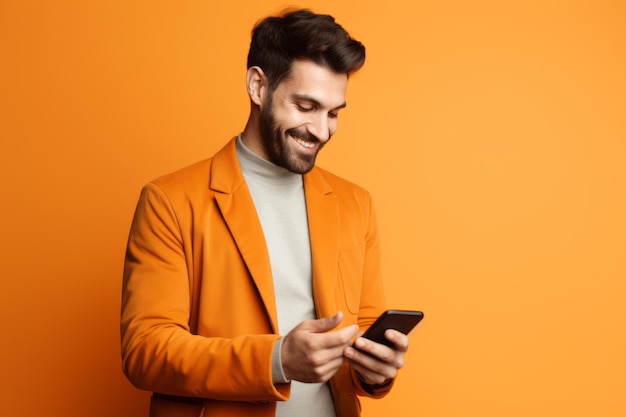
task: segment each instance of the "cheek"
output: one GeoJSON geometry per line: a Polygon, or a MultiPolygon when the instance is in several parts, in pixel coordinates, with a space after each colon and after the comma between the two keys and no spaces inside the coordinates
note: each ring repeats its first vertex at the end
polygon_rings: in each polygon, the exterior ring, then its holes
{"type": "Polygon", "coordinates": [[[306,119],[300,112],[290,111],[284,112],[277,116],[276,120],[278,125],[281,129],[283,131],[293,128],[297,128],[302,126],[306,124],[306,119]]]}

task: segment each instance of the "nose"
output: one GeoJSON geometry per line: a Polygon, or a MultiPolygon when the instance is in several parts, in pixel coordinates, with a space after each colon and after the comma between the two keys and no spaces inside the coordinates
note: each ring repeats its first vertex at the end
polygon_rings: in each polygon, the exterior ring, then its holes
{"type": "Polygon", "coordinates": [[[336,122],[326,113],[321,112],[318,114],[316,114],[309,124],[309,132],[316,137],[322,142],[328,141],[334,132],[336,128],[336,122]]]}

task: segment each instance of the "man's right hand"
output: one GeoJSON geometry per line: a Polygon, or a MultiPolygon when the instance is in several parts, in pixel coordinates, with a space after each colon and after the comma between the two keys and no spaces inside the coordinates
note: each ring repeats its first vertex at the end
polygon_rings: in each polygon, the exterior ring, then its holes
{"type": "Polygon", "coordinates": [[[330,332],[340,324],[343,318],[343,313],[339,312],[333,316],[320,319],[303,321],[284,337],[281,353],[281,360],[285,376],[289,379],[307,383],[315,383],[326,382],[334,375],[344,362],[344,349],[351,344],[358,331],[358,325],[352,325],[336,331],[330,332]]]}

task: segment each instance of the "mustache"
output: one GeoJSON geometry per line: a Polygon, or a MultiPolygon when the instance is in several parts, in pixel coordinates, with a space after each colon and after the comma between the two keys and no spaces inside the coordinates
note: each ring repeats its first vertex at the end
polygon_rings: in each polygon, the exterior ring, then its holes
{"type": "Polygon", "coordinates": [[[322,142],[315,135],[311,134],[305,130],[303,130],[296,128],[286,129],[285,133],[288,135],[301,138],[305,140],[309,141],[318,142],[316,143],[322,142]]]}

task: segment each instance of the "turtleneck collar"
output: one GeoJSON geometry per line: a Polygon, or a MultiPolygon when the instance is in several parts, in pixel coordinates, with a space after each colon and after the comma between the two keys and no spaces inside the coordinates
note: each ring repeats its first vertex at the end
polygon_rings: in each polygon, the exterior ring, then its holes
{"type": "Polygon", "coordinates": [[[261,180],[264,182],[271,182],[277,184],[301,184],[302,178],[301,174],[294,173],[269,161],[264,159],[256,154],[245,146],[241,138],[241,132],[237,138],[236,149],[237,155],[244,177],[248,180],[261,180]]]}

